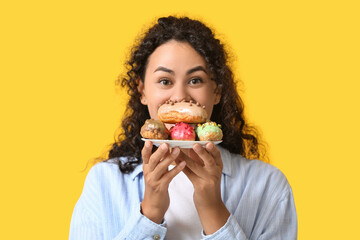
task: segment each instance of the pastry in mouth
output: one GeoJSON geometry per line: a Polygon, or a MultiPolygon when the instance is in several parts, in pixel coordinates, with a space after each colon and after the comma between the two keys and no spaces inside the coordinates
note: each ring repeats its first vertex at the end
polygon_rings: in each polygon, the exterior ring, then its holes
{"type": "Polygon", "coordinates": [[[143,138],[152,139],[168,139],[169,135],[169,130],[165,127],[164,123],[158,120],[152,119],[147,119],[141,129],[140,134],[143,138]]]}
{"type": "Polygon", "coordinates": [[[201,106],[199,102],[196,103],[192,101],[187,102],[185,101],[180,101],[182,102],[168,100],[164,104],[159,107],[158,112],[158,116],[159,120],[165,123],[171,123],[173,124],[182,122],[187,123],[202,123],[206,122],[208,116],[205,110],[205,106],[201,106]]]}

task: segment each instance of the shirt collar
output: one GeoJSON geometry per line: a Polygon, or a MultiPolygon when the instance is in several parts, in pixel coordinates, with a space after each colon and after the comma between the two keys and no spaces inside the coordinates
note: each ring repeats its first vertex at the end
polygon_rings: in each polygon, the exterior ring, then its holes
{"type": "Polygon", "coordinates": [[[139,174],[143,172],[143,164],[138,164],[140,165],[137,165],[133,171],[133,172],[130,173],[130,176],[133,181],[139,174]]]}
{"type": "MultiPolygon", "coordinates": [[[[231,156],[230,152],[226,149],[220,146],[218,146],[218,148],[220,152],[223,163],[223,168],[222,173],[226,175],[231,176],[232,175],[231,156]]],[[[135,169],[130,174],[131,179],[134,180],[137,176],[143,172],[143,164],[140,164],[135,167],[135,169]]]]}
{"type": "Polygon", "coordinates": [[[232,174],[232,168],[231,153],[226,149],[220,146],[218,146],[218,148],[220,152],[223,163],[223,168],[222,173],[226,175],[231,176],[232,174]]]}

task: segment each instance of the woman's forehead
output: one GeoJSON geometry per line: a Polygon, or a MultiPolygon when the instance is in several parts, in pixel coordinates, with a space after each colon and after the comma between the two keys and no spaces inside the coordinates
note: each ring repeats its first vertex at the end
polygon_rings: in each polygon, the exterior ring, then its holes
{"type": "Polygon", "coordinates": [[[185,42],[180,42],[173,40],[159,46],[150,56],[148,60],[148,67],[157,68],[161,65],[164,67],[170,67],[185,66],[194,67],[194,65],[199,65],[206,68],[206,64],[205,60],[189,43],[185,42]]]}

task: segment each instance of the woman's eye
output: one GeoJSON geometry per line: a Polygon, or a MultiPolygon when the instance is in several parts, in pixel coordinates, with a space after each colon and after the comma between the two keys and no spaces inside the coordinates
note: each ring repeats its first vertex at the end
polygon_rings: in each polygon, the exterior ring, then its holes
{"type": "Polygon", "coordinates": [[[166,86],[166,85],[170,85],[171,83],[171,81],[167,79],[160,79],[159,82],[160,84],[166,86]]]}
{"type": "Polygon", "coordinates": [[[194,78],[190,80],[189,83],[190,84],[192,85],[201,83],[204,81],[200,78],[194,78]]]}

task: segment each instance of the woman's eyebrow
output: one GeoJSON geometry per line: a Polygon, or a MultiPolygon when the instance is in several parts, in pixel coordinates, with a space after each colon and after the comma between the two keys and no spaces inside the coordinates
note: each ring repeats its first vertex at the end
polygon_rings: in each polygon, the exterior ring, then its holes
{"type": "Polygon", "coordinates": [[[202,66],[198,66],[193,68],[189,70],[188,70],[186,74],[188,75],[194,72],[198,71],[202,71],[206,73],[207,75],[208,73],[204,67],[202,66]]]}
{"type": "MultiPolygon", "coordinates": [[[[198,71],[202,71],[206,73],[206,74],[208,73],[204,67],[202,66],[198,66],[193,68],[192,68],[187,71],[186,74],[188,75],[194,72],[198,71]]],[[[173,75],[175,74],[173,70],[166,68],[162,66],[160,66],[155,69],[154,73],[158,71],[163,71],[169,73],[173,75]]]]}
{"type": "Polygon", "coordinates": [[[170,69],[160,66],[159,67],[155,69],[154,73],[158,71],[163,71],[171,74],[174,75],[174,71],[170,69]]]}

